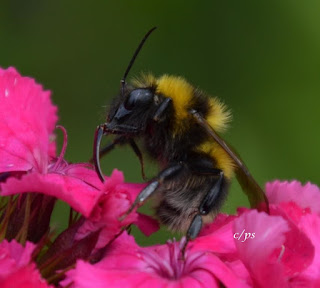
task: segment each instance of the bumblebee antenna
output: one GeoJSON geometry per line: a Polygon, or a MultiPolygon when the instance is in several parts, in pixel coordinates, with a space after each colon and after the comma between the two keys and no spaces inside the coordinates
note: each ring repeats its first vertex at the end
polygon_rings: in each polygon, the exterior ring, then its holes
{"type": "Polygon", "coordinates": [[[124,90],[125,82],[126,78],[132,67],[135,61],[137,56],[139,53],[145,42],[153,31],[158,27],[154,27],[147,32],[137,48],[133,56],[130,61],[128,66],[124,74],[124,75],[121,80],[121,91],[122,97],[124,94],[124,90]]]}

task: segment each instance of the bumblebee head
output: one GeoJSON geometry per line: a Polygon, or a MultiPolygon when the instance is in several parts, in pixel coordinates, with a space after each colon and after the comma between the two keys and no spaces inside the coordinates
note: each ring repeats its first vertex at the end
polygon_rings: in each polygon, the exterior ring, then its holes
{"type": "Polygon", "coordinates": [[[136,58],[148,37],[157,28],[154,27],[149,30],[140,43],[133,56],[121,80],[121,89],[119,97],[116,98],[108,114],[107,122],[104,126],[105,131],[114,134],[123,134],[127,135],[136,134],[145,130],[148,117],[152,109],[152,105],[154,102],[154,91],[151,89],[141,89],[133,88],[126,84],[126,78],[136,58]]]}
{"type": "Polygon", "coordinates": [[[130,89],[121,97],[116,97],[116,103],[112,105],[108,114],[107,121],[105,124],[105,131],[114,134],[121,134],[129,136],[134,136],[141,133],[145,132],[147,124],[152,117],[156,108],[155,95],[153,89],[143,88],[136,89],[130,89]]]}
{"type": "Polygon", "coordinates": [[[154,93],[153,88],[140,88],[132,89],[132,88],[128,91],[115,98],[108,114],[106,123],[98,126],[95,135],[93,155],[93,161],[98,175],[102,182],[104,182],[104,177],[100,167],[100,145],[103,135],[118,134],[120,138],[126,139],[126,141],[133,141],[130,138],[140,135],[145,135],[149,127],[153,127],[152,123],[161,122],[161,120],[156,117],[161,115],[158,113],[164,110],[162,107],[169,107],[169,105],[163,105],[166,101],[159,102],[160,97],[154,93]]]}
{"type": "Polygon", "coordinates": [[[148,121],[155,110],[153,108],[155,105],[154,98],[154,93],[151,89],[133,88],[126,84],[126,78],[136,58],[148,37],[157,28],[155,27],[149,30],[140,43],[133,56],[121,80],[121,89],[120,94],[114,101],[108,114],[107,122],[98,126],[95,135],[93,154],[93,161],[98,175],[102,182],[104,182],[104,177],[100,167],[100,162],[99,158],[100,152],[100,144],[103,135],[112,134],[118,134],[130,137],[141,133],[145,131],[148,121]]]}

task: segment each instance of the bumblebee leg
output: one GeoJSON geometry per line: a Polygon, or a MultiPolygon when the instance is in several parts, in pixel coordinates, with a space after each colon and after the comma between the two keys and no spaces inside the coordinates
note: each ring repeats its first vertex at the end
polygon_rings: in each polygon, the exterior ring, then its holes
{"type": "Polygon", "coordinates": [[[140,163],[141,169],[141,173],[143,180],[147,181],[146,180],[146,178],[144,170],[144,163],[142,154],[139,148],[135,142],[131,137],[129,140],[129,143],[135,154],[138,158],[140,163]]]}
{"type": "Polygon", "coordinates": [[[113,142],[112,142],[101,149],[99,153],[99,158],[101,158],[114,149],[117,144],[121,144],[120,145],[124,144],[129,140],[124,136],[119,136],[114,139],[113,142]]]}
{"type": "Polygon", "coordinates": [[[120,219],[121,222],[127,215],[128,215],[138,206],[139,206],[156,191],[158,187],[166,181],[178,175],[185,167],[183,163],[176,163],[171,165],[159,173],[157,177],[148,184],[139,194],[129,209],[120,219]]]}
{"type": "Polygon", "coordinates": [[[170,105],[172,105],[172,99],[170,98],[166,98],[160,105],[158,109],[155,113],[153,117],[153,120],[157,122],[160,122],[162,117],[164,114],[164,113],[169,106],[170,105]]]}
{"type": "Polygon", "coordinates": [[[222,184],[224,176],[223,170],[222,172],[221,169],[218,175],[217,174],[218,178],[216,182],[215,182],[213,186],[205,196],[200,205],[199,209],[199,213],[202,215],[206,215],[210,213],[214,204],[215,203],[220,192],[222,187],[222,184]]]}
{"type": "MultiPolygon", "coordinates": [[[[189,241],[197,237],[202,227],[203,222],[201,217],[210,213],[213,206],[216,201],[218,196],[220,193],[224,176],[223,171],[218,169],[212,169],[211,175],[217,175],[217,179],[211,188],[205,196],[201,202],[197,213],[194,217],[187,231],[186,236],[186,241],[182,250],[182,258],[184,255],[185,249],[189,241]]],[[[209,171],[206,166],[203,171],[204,171],[206,175],[209,171]]],[[[200,173],[202,171],[197,171],[200,173]]]]}
{"type": "MultiPolygon", "coordinates": [[[[142,177],[144,180],[146,179],[144,171],[144,164],[142,154],[139,148],[135,142],[132,138],[128,138],[125,136],[119,136],[114,139],[113,142],[112,142],[101,149],[99,153],[99,158],[101,158],[107,154],[111,151],[117,146],[115,145],[123,145],[129,143],[136,156],[138,157],[141,167],[141,171],[142,177]]],[[[93,158],[91,158],[89,162],[92,163],[93,163],[93,158]]]]}

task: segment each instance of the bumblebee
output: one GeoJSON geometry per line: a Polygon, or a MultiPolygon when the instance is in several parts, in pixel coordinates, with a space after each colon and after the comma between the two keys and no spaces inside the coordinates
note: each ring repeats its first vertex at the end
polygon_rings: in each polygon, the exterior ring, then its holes
{"type": "Polygon", "coordinates": [[[155,209],[158,219],[171,230],[186,233],[187,239],[194,239],[199,233],[203,223],[211,221],[218,212],[226,198],[229,185],[234,173],[253,206],[257,206],[263,202],[267,202],[264,192],[251,175],[243,162],[218,134],[226,128],[231,116],[226,107],[218,98],[213,98],[193,86],[181,77],[166,75],[157,78],[150,74],[146,74],[134,79],[130,84],[126,83],[126,78],[135,60],[145,41],[155,28],[153,28],[145,36],[138,47],[121,81],[121,89],[119,94],[113,101],[108,112],[106,123],[98,126],[95,136],[93,158],[96,170],[100,179],[105,181],[100,166],[100,157],[110,151],[117,145],[129,144],[140,160],[143,172],[142,154],[135,141],[140,140],[144,151],[159,164],[160,173],[150,181],[146,187],[142,190],[124,217],[151,196],[155,198],[155,209]],[[110,134],[116,134],[114,141],[100,151],[100,145],[102,137],[110,134]]]}

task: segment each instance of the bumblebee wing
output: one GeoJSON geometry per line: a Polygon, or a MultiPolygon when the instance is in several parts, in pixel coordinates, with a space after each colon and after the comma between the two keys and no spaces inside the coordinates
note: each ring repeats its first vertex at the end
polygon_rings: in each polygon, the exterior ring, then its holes
{"type": "Polygon", "coordinates": [[[229,155],[233,160],[236,166],[236,170],[235,171],[237,179],[242,189],[246,194],[249,200],[251,207],[258,207],[262,203],[266,203],[266,210],[269,211],[268,205],[268,201],[265,194],[263,190],[255,180],[244,163],[236,153],[230,147],[214,130],[207,122],[198,112],[193,110],[191,113],[194,117],[197,123],[222,147],[229,155]]]}

